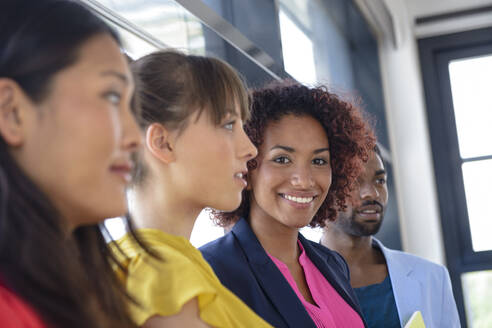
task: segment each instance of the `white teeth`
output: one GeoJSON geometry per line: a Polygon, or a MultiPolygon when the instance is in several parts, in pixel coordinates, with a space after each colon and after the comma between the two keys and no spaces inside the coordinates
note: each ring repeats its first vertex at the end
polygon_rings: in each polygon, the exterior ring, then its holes
{"type": "Polygon", "coordinates": [[[245,175],[242,173],[236,173],[235,176],[241,179],[243,179],[245,175]]]}
{"type": "Polygon", "coordinates": [[[283,197],[291,201],[293,201],[299,203],[303,203],[303,204],[311,202],[314,198],[315,197],[296,197],[284,194],[283,197]]]}
{"type": "Polygon", "coordinates": [[[368,214],[373,214],[378,213],[374,210],[363,210],[365,211],[361,211],[361,213],[368,214]]]}

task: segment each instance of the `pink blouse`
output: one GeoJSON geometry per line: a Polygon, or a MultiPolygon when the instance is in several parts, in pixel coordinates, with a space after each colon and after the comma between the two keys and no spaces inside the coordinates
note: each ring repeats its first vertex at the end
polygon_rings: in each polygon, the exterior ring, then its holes
{"type": "Polygon", "coordinates": [[[300,292],[293,277],[288,268],[283,262],[268,254],[290,285],[304,306],[310,316],[318,328],[339,327],[364,328],[363,321],[357,312],[348,304],[345,301],[331,285],[305,253],[300,241],[299,246],[301,250],[301,254],[299,258],[299,262],[303,269],[305,277],[309,290],[316,305],[314,305],[306,301],[300,292]]]}

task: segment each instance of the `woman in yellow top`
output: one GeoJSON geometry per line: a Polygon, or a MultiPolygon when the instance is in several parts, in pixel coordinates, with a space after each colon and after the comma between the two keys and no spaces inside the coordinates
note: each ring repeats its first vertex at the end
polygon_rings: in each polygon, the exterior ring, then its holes
{"type": "Polygon", "coordinates": [[[137,228],[137,232],[153,255],[141,249],[129,234],[117,243],[129,257],[120,273],[128,291],[140,305],[130,304],[130,309],[136,324],[147,327],[271,327],[237,297],[222,285],[199,251],[190,244],[189,238],[196,219],[201,210],[206,207],[227,211],[233,210],[241,203],[241,192],[246,186],[247,161],[256,156],[257,152],[243,130],[243,121],[249,114],[249,105],[247,93],[241,80],[230,66],[217,59],[186,55],[172,51],[162,51],[145,56],[134,63],[132,67],[136,76],[141,111],[139,123],[144,134],[145,146],[137,161],[134,183],[130,190],[130,210],[137,228]]]}

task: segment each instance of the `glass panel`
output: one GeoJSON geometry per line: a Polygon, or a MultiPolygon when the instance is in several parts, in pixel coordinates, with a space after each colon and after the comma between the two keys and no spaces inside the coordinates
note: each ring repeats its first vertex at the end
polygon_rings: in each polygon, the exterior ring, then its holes
{"type": "Polygon", "coordinates": [[[133,59],[135,60],[145,55],[158,50],[158,48],[151,44],[143,40],[132,33],[128,31],[117,26],[110,22],[108,22],[111,26],[117,30],[121,38],[125,52],[133,59]]]}
{"type": "Polygon", "coordinates": [[[491,95],[492,75],[492,56],[483,56],[485,57],[471,58],[451,61],[449,67],[453,104],[455,114],[457,129],[460,152],[462,158],[467,158],[488,155],[492,154],[492,128],[492,99],[491,95]]]}
{"type": "Polygon", "coordinates": [[[492,190],[490,186],[492,179],[492,160],[483,160],[481,161],[466,162],[462,166],[463,176],[464,182],[467,206],[472,239],[472,243],[474,251],[481,251],[492,250],[492,238],[490,238],[490,231],[492,231],[492,221],[490,213],[490,203],[492,199],[492,190]]]}
{"type": "Polygon", "coordinates": [[[292,20],[282,9],[280,9],[279,18],[281,34],[283,58],[285,70],[297,80],[300,82],[308,84],[314,84],[316,81],[316,75],[313,51],[313,44],[311,40],[292,20]]]}
{"type": "MultiPolygon", "coordinates": [[[[131,23],[136,29],[145,33],[161,43],[161,48],[173,48],[188,53],[198,55],[206,55],[223,59],[231,65],[245,77],[250,86],[259,86],[273,79],[272,73],[268,68],[258,64],[245,55],[242,50],[238,50],[235,44],[230,43],[214,30],[209,28],[176,1],[168,0],[81,0],[90,4],[97,3],[97,8],[103,8],[104,15],[112,15],[107,9],[117,14],[116,21],[123,19],[131,23]]],[[[118,28],[123,37],[125,48],[131,57],[136,58],[155,50],[155,46],[141,39],[137,36],[118,28]]],[[[284,73],[283,69],[278,74],[284,73]]],[[[271,68],[274,72],[276,67],[271,68]]]]}
{"type": "Polygon", "coordinates": [[[466,314],[467,314],[468,327],[473,328],[488,328],[492,327],[492,271],[482,271],[478,272],[470,272],[462,275],[462,281],[464,296],[466,314]]]}
{"type": "Polygon", "coordinates": [[[279,16],[282,46],[285,70],[301,82],[313,84],[317,83],[328,84],[341,92],[354,91],[353,73],[348,38],[335,23],[331,15],[333,3],[329,4],[319,0],[310,1],[288,0],[280,0],[279,16]]]}
{"type": "Polygon", "coordinates": [[[203,35],[203,29],[200,21],[181,6],[174,1],[170,0],[98,0],[99,3],[116,12],[124,18],[169,46],[189,53],[205,55],[205,39],[203,35]]]}

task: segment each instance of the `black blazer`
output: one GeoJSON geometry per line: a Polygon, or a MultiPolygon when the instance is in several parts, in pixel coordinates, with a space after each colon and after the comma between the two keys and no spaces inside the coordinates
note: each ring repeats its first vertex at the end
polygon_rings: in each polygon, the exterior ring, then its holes
{"type": "MultiPolygon", "coordinates": [[[[224,236],[201,247],[200,250],[205,258],[210,264],[221,282],[241,299],[260,316],[275,327],[316,328],[315,324],[297,296],[281,273],[262,247],[254,233],[245,219],[240,219],[230,232],[224,236]]],[[[364,320],[356,296],[349,283],[349,272],[347,264],[339,254],[319,244],[309,241],[299,234],[299,239],[307,255],[334,288],[342,297],[359,315],[364,320]]]]}

